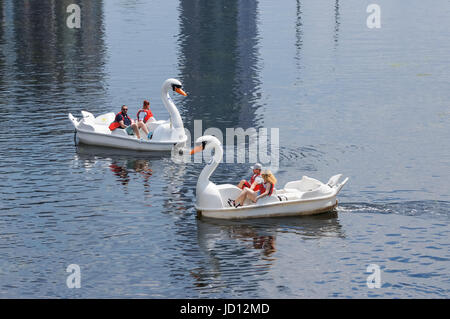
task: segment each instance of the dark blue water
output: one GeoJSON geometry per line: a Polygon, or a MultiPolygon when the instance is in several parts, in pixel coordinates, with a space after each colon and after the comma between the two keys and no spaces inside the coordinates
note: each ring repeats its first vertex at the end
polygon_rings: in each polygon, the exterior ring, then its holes
{"type": "MultiPolygon", "coordinates": [[[[0,298],[22,297],[237,298],[373,298],[447,298],[450,287],[449,221],[450,59],[450,7],[448,1],[377,1],[381,8],[381,29],[368,29],[366,7],[372,2],[356,1],[174,1],[0,1],[0,298]],[[134,115],[144,99],[148,99],[157,118],[164,119],[168,116],[159,96],[162,82],[169,77],[181,79],[189,97],[174,97],[187,129],[193,130],[195,120],[202,120],[203,128],[279,128],[280,139],[279,168],[276,175],[281,185],[305,175],[325,181],[332,175],[340,172],[351,178],[340,194],[337,211],[313,217],[239,221],[198,220],[194,209],[196,180],[204,164],[194,163],[178,164],[165,156],[74,145],[73,128],[67,118],[69,111],[78,117],[82,109],[98,114],[117,110],[125,103],[134,115]],[[66,7],[73,2],[81,4],[81,29],[68,29],[66,7]],[[68,289],[66,283],[68,264],[78,264],[81,269],[81,289],[68,289]],[[366,283],[369,264],[378,264],[381,270],[381,288],[369,289],[366,283]]],[[[249,164],[221,163],[212,178],[219,183],[236,183],[249,173],[249,164]]]]}

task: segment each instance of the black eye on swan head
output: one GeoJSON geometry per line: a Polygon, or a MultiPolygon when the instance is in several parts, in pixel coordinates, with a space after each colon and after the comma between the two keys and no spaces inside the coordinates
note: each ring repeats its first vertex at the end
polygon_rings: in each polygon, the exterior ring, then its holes
{"type": "Polygon", "coordinates": [[[181,84],[177,84],[173,83],[172,86],[173,91],[181,95],[186,96],[187,96],[186,92],[185,92],[181,89],[182,85],[181,84]]]}

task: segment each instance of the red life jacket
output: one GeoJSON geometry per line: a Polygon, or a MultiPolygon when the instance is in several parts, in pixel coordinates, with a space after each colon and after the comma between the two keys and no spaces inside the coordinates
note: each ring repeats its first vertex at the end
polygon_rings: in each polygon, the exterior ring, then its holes
{"type": "MultiPolygon", "coordinates": [[[[257,177],[261,175],[259,174],[253,174],[251,177],[250,181],[250,185],[252,185],[257,177]]],[[[258,192],[258,191],[263,189],[264,188],[262,184],[257,184],[256,186],[255,184],[254,191],[257,192],[258,192]]]]}
{"type": "Polygon", "coordinates": [[[253,174],[251,177],[250,182],[250,184],[251,186],[254,182],[256,178],[257,177],[261,175],[259,174],[253,174]]]}
{"type": "MultiPolygon", "coordinates": [[[[257,189],[256,188],[259,186],[259,189],[261,194],[264,194],[266,190],[265,184],[260,184],[258,185],[257,186],[257,187],[255,187],[255,191],[257,191],[257,189]]],[[[270,189],[269,190],[269,194],[268,192],[267,196],[271,196],[273,192],[274,188],[274,185],[272,183],[268,182],[266,184],[269,184],[270,189]]]]}
{"type": "Polygon", "coordinates": [[[139,113],[144,112],[146,113],[146,115],[143,121],[145,124],[152,116],[153,118],[153,115],[150,109],[140,109],[137,114],[138,121],[139,119],[139,113]]]}
{"type": "MultiPolygon", "coordinates": [[[[119,121],[118,123],[115,119],[109,126],[109,129],[112,131],[119,127],[121,127],[119,121]]],[[[120,113],[125,120],[125,117],[129,119],[131,123],[131,119],[127,116],[129,115],[125,115],[121,112],[120,112],[116,114],[116,118],[120,113]]]]}
{"type": "MultiPolygon", "coordinates": [[[[247,181],[243,184],[241,189],[244,189],[242,188],[246,187],[250,188],[252,184],[256,181],[254,180],[261,174],[253,174],[251,177],[250,182],[247,181]]],[[[261,189],[262,186],[263,188],[262,184],[256,184],[254,190],[256,192],[261,189]]]]}
{"type": "Polygon", "coordinates": [[[269,192],[267,196],[271,196],[273,192],[274,188],[274,184],[273,184],[269,182],[269,186],[270,188],[269,192]]]}
{"type": "Polygon", "coordinates": [[[257,184],[254,189],[255,193],[256,192],[260,191],[261,193],[261,194],[265,192],[265,190],[263,184],[257,184]]]}

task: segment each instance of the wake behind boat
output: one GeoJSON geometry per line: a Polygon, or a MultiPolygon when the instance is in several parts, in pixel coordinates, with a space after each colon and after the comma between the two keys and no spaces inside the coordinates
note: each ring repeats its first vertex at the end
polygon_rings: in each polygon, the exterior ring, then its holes
{"type": "MultiPolygon", "coordinates": [[[[348,180],[348,178],[339,183],[342,174],[333,175],[326,184],[312,178],[304,176],[299,180],[288,182],[283,189],[276,189],[272,195],[262,198],[255,203],[247,199],[242,206],[235,208],[227,204],[227,199],[231,198],[235,198],[241,193],[241,189],[231,184],[216,185],[208,179],[222,160],[223,154],[223,149],[219,140],[213,136],[203,136],[197,139],[196,143],[200,145],[202,150],[214,149],[214,154],[209,162],[204,168],[200,174],[196,188],[196,209],[199,216],[223,219],[235,219],[311,215],[330,211],[337,206],[337,195],[348,180]]],[[[192,154],[200,148],[197,148],[190,152],[192,154]]]]}
{"type": "Polygon", "coordinates": [[[116,129],[112,131],[108,127],[115,119],[115,114],[112,112],[100,115],[96,117],[93,114],[86,111],[81,111],[83,117],[79,120],[70,113],[68,116],[75,128],[79,143],[108,147],[141,151],[170,151],[175,147],[184,147],[187,140],[182,120],[178,110],[169,94],[170,90],[186,96],[186,93],[181,89],[182,85],[181,82],[175,79],[168,79],[163,84],[161,91],[161,97],[164,104],[170,115],[168,120],[157,120],[146,123],[148,130],[154,134],[149,138],[141,130],[143,138],[137,139],[135,135],[128,135],[124,129],[116,129]]]}

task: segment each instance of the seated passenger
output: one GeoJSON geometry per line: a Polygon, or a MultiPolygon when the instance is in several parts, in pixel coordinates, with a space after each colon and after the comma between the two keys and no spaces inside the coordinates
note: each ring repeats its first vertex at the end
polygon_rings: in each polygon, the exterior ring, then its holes
{"type": "Polygon", "coordinates": [[[133,122],[127,114],[128,108],[126,105],[122,105],[121,112],[117,113],[114,121],[109,125],[109,129],[112,131],[118,128],[121,129],[125,129],[128,135],[133,135],[133,133],[136,134],[137,138],[140,139],[140,136],[137,124],[133,122]]]}
{"type": "Polygon", "coordinates": [[[251,167],[253,171],[253,174],[250,179],[250,182],[242,179],[238,185],[239,188],[242,189],[245,187],[249,188],[253,190],[259,184],[256,184],[254,183],[256,178],[261,174],[262,165],[258,163],[255,164],[255,165],[251,167]]]}
{"type": "Polygon", "coordinates": [[[149,140],[154,132],[149,132],[147,125],[147,123],[154,121],[155,121],[155,119],[150,109],[149,105],[150,105],[149,101],[145,100],[144,100],[142,109],[139,110],[137,114],[137,122],[138,128],[140,128],[144,131],[148,138],[149,140]]]}
{"type": "Polygon", "coordinates": [[[229,199],[228,204],[236,208],[242,206],[244,202],[248,197],[251,201],[255,203],[261,198],[267,196],[271,196],[275,189],[275,185],[277,180],[270,170],[266,170],[262,172],[261,176],[263,180],[263,183],[259,189],[255,191],[249,188],[244,188],[239,196],[235,200],[229,199]]]}

